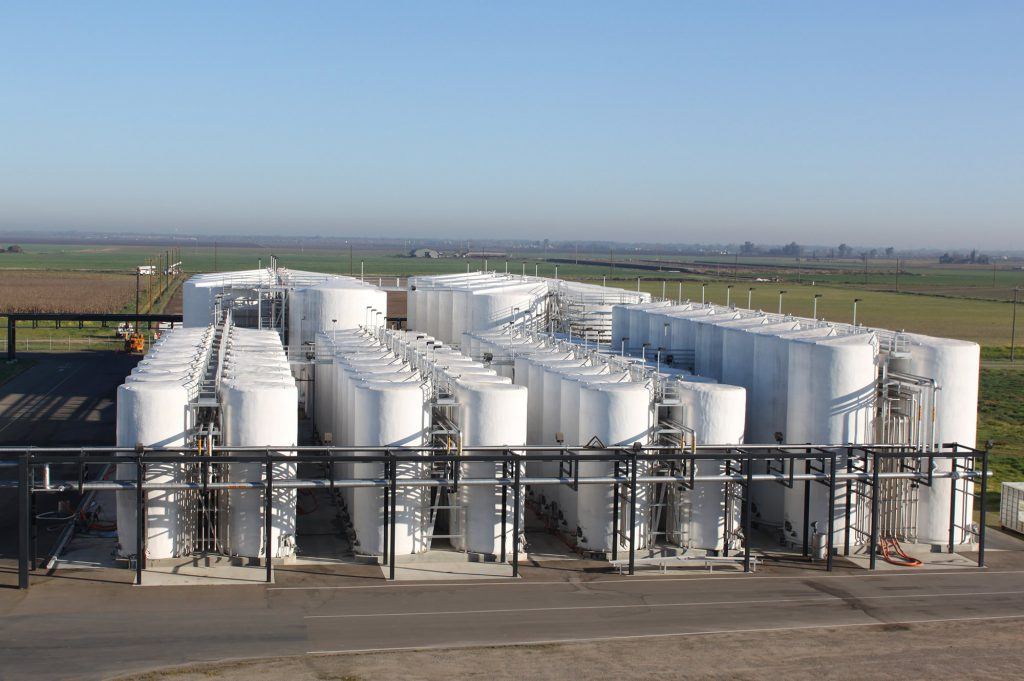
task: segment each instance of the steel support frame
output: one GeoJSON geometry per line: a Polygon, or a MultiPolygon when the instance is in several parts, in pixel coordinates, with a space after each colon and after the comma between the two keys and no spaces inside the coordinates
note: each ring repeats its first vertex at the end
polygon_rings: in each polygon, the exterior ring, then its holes
{"type": "MultiPolygon", "coordinates": [[[[751,488],[756,481],[754,471],[757,459],[753,451],[720,446],[712,454],[682,453],[654,446],[646,448],[656,453],[644,453],[644,447],[584,447],[563,449],[561,457],[571,459],[575,474],[572,485],[590,484],[577,478],[580,460],[585,456],[592,460],[613,462],[616,474],[607,483],[615,488],[615,528],[622,511],[620,487],[628,487],[630,500],[628,544],[631,554],[629,562],[630,574],[635,574],[636,524],[640,461],[659,461],[679,459],[680,467],[689,466],[690,478],[657,480],[653,484],[694,484],[693,476],[694,462],[699,459],[717,459],[724,462],[737,461],[744,467],[742,473],[726,479],[740,484],[745,488],[744,505],[744,570],[752,569],[750,540],[751,524],[751,488]]],[[[32,511],[35,493],[42,491],[72,491],[67,484],[45,489],[36,489],[33,483],[33,466],[52,464],[75,464],[78,470],[77,488],[80,492],[89,487],[84,480],[87,461],[125,463],[125,448],[74,448],[72,452],[59,457],[50,453],[55,450],[65,452],[73,448],[32,449],[24,448],[1,448],[0,464],[5,453],[17,452],[19,528],[19,587],[27,589],[34,556],[32,548],[32,511]],[[88,453],[109,455],[89,459],[88,453]]],[[[826,569],[831,570],[834,546],[835,495],[839,488],[839,449],[847,454],[846,471],[857,471],[856,461],[871,462],[870,476],[856,478],[872,488],[871,503],[871,568],[875,569],[879,537],[878,496],[876,492],[880,478],[880,458],[906,455],[906,452],[880,448],[845,446],[827,449],[820,447],[786,454],[780,458],[791,460],[789,479],[774,479],[783,484],[792,483],[796,462],[804,458],[806,473],[815,472],[812,479],[830,488],[828,544],[826,569]],[[820,471],[812,466],[812,459],[823,463],[820,471]],[[827,473],[823,470],[826,460],[830,466],[827,473]],[[862,456],[853,456],[855,451],[862,452],[862,456]]],[[[177,450],[138,447],[131,451],[136,473],[133,486],[136,493],[136,512],[135,583],[141,584],[146,562],[146,490],[162,487],[146,483],[146,463],[211,464],[227,464],[226,458],[214,456],[215,452],[197,456],[192,449],[175,455],[164,455],[177,450]]],[[[522,500],[521,461],[543,457],[539,454],[520,454],[506,448],[481,448],[485,453],[482,458],[502,463],[502,476],[492,482],[503,490],[502,557],[506,559],[507,485],[513,485],[513,528],[512,567],[514,576],[519,576],[520,530],[520,513],[522,500]]],[[[297,456],[284,457],[264,448],[239,448],[245,451],[261,451],[263,456],[252,455],[249,460],[261,460],[266,467],[262,486],[265,490],[265,536],[266,580],[272,581],[273,553],[271,545],[275,462],[323,461],[333,462],[345,448],[300,447],[297,456]]],[[[408,448],[410,452],[397,453],[388,447],[382,455],[367,455],[354,457],[363,460],[384,462],[385,468],[384,486],[386,523],[385,560],[390,566],[389,576],[393,580],[395,571],[398,464],[400,460],[423,460],[422,450],[433,452],[433,448],[408,448]]],[[[949,458],[981,459],[981,475],[974,469],[968,470],[965,480],[980,480],[979,502],[984,506],[987,496],[988,452],[961,446],[943,445],[952,449],[949,458]]],[[[983,523],[977,532],[979,540],[979,566],[984,566],[985,530],[983,523]]],[[[429,454],[435,458],[453,461],[456,468],[459,456],[429,454]]],[[[847,516],[852,498],[851,480],[847,477],[847,516]]],[[[850,527],[847,522],[843,550],[848,552],[850,527]]],[[[333,466],[329,486],[334,490],[333,466]]],[[[613,541],[613,560],[619,540],[613,541]]],[[[809,478],[804,480],[806,488],[813,481],[809,478]]],[[[810,496],[805,493],[805,509],[810,496]]],[[[769,455],[771,448],[761,447],[769,455]]],[[[525,447],[529,452],[540,448],[525,447]]],[[[236,452],[232,462],[239,462],[236,452]]],[[[477,485],[483,481],[466,481],[477,485]]],[[[645,478],[643,485],[653,482],[645,478]]],[[[359,448],[365,454],[368,448],[359,448]]]]}

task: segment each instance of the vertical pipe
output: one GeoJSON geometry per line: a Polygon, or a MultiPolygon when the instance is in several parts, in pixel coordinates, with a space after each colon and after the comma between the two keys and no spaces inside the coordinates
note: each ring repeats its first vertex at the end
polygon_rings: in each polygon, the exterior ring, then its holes
{"type": "Polygon", "coordinates": [[[29,589],[29,543],[30,528],[29,528],[31,508],[29,485],[30,485],[29,466],[30,456],[29,452],[24,452],[18,460],[18,475],[19,479],[18,492],[19,539],[18,560],[19,589],[29,589]]]}
{"type": "Polygon", "coordinates": [[[396,578],[396,521],[397,511],[396,507],[397,499],[397,461],[394,454],[389,451],[387,455],[391,457],[390,494],[390,544],[388,545],[389,561],[389,579],[393,582],[396,578]]]}
{"type": "Polygon", "coordinates": [[[513,523],[513,577],[519,577],[519,537],[520,525],[519,521],[520,515],[520,465],[518,461],[514,461],[514,478],[513,503],[514,508],[513,523]]]}
{"type": "Polygon", "coordinates": [[[31,520],[30,529],[31,540],[30,553],[30,570],[34,572],[37,568],[38,544],[37,505],[36,495],[33,492],[35,484],[35,474],[33,469],[30,465],[29,470],[29,484],[30,508],[30,516],[31,520]]]}
{"type": "Polygon", "coordinates": [[[874,570],[876,566],[877,551],[879,535],[878,510],[879,510],[879,475],[878,456],[877,452],[871,452],[872,466],[872,486],[871,497],[870,530],[869,569],[874,570]]]}
{"type": "Polygon", "coordinates": [[[987,489],[988,465],[988,450],[987,446],[982,455],[982,473],[980,495],[979,501],[981,508],[979,531],[978,535],[979,539],[978,552],[978,567],[985,567],[985,549],[986,527],[986,511],[987,489]]]}
{"type": "Polygon", "coordinates": [[[638,456],[635,450],[632,455],[632,461],[630,485],[630,499],[631,503],[630,514],[629,543],[629,575],[633,575],[635,571],[635,557],[636,553],[635,536],[636,531],[637,479],[638,456]]]}
{"type": "Polygon", "coordinates": [[[829,507],[827,523],[827,541],[826,570],[831,572],[833,567],[834,531],[836,483],[836,472],[837,458],[834,450],[832,450],[830,459],[829,500],[829,507]]]}
{"type": "Polygon", "coordinates": [[[145,518],[146,506],[143,486],[145,475],[145,467],[141,453],[136,455],[136,585],[142,585],[142,573],[145,566],[145,518]]]}
{"type": "Polygon", "coordinates": [[[272,582],[272,554],[271,550],[272,528],[272,518],[273,506],[272,502],[273,490],[273,468],[268,451],[266,465],[265,504],[264,517],[265,525],[264,529],[265,535],[265,567],[266,571],[265,580],[268,584],[272,582]]]}
{"type": "Polygon", "coordinates": [[[745,463],[746,469],[746,477],[744,507],[744,572],[750,573],[751,569],[752,509],[752,490],[753,460],[749,452],[745,463]]]}

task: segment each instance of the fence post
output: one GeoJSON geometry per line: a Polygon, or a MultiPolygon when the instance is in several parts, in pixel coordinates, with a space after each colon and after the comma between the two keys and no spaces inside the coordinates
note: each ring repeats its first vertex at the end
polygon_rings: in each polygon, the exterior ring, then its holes
{"type": "Polygon", "coordinates": [[[18,560],[19,589],[28,589],[29,585],[30,517],[31,511],[29,470],[30,466],[30,455],[27,451],[18,458],[18,517],[19,537],[18,560]]]}

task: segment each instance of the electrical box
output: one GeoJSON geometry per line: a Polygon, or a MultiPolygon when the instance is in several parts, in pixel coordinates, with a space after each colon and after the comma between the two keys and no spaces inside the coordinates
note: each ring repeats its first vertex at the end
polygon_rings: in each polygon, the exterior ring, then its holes
{"type": "Polygon", "coordinates": [[[1003,482],[1001,487],[1000,518],[1002,527],[1020,534],[1024,534],[1024,482],[1003,482]]]}

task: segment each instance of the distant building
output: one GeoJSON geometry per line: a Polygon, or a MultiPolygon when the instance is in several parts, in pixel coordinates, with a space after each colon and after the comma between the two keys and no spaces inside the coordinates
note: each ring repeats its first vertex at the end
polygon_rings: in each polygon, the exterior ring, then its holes
{"type": "Polygon", "coordinates": [[[421,258],[439,258],[441,254],[437,250],[426,248],[418,248],[410,251],[409,255],[412,257],[421,258]]]}

